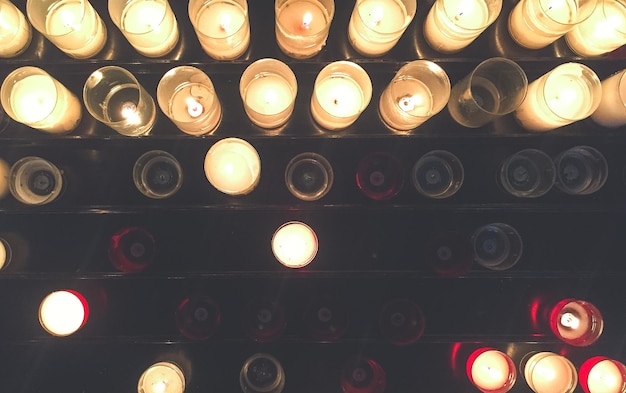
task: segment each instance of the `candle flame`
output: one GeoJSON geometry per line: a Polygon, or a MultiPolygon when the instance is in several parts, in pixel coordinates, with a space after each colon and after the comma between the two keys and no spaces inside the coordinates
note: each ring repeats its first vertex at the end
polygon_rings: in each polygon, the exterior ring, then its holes
{"type": "Polygon", "coordinates": [[[382,20],[384,16],[384,10],[382,6],[378,5],[372,9],[370,15],[372,18],[371,26],[375,26],[379,25],[382,20]]]}
{"type": "Polygon", "coordinates": [[[203,114],[204,109],[201,103],[196,100],[195,98],[190,96],[185,99],[186,107],[187,110],[189,115],[193,118],[196,118],[203,114]]]}
{"type": "Polygon", "coordinates": [[[153,384],[153,392],[156,393],[161,393],[165,392],[167,385],[166,381],[159,381],[153,384]]]}
{"type": "Polygon", "coordinates": [[[309,29],[310,28],[310,24],[312,21],[313,17],[311,13],[310,12],[306,12],[303,16],[302,25],[305,29],[309,29]]]}
{"type": "Polygon", "coordinates": [[[574,314],[570,313],[564,313],[561,318],[560,322],[562,326],[567,327],[571,329],[576,329],[580,326],[580,321],[574,314]]]}
{"type": "Polygon", "coordinates": [[[232,32],[230,27],[232,23],[232,18],[229,14],[225,13],[223,13],[220,17],[220,29],[228,33],[232,32]]]}
{"type": "Polygon", "coordinates": [[[424,103],[424,99],[421,95],[417,94],[417,95],[408,96],[404,96],[399,99],[398,104],[401,110],[408,112],[413,110],[417,107],[421,107],[424,103]]]}
{"type": "Polygon", "coordinates": [[[139,124],[140,122],[140,117],[135,104],[130,102],[125,102],[127,103],[122,104],[121,113],[122,116],[128,123],[133,124],[139,124]]]}

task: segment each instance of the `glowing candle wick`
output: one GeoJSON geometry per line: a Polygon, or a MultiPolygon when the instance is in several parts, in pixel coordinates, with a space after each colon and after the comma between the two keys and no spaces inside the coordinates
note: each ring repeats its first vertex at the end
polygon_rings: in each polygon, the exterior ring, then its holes
{"type": "Polygon", "coordinates": [[[220,29],[225,32],[230,33],[231,31],[230,26],[232,22],[232,19],[230,15],[226,13],[225,13],[221,15],[220,20],[221,18],[220,25],[220,29]]]}
{"type": "Polygon", "coordinates": [[[384,11],[382,7],[381,6],[377,6],[375,7],[374,7],[370,15],[371,15],[372,19],[371,25],[374,26],[378,26],[382,20],[384,15],[384,11]]]}
{"type": "Polygon", "coordinates": [[[185,99],[186,106],[188,113],[191,117],[196,118],[200,116],[203,112],[204,108],[201,103],[196,100],[195,98],[190,96],[185,99]]]}
{"type": "Polygon", "coordinates": [[[422,96],[420,95],[407,96],[409,95],[401,97],[400,98],[398,102],[398,103],[400,107],[403,111],[408,112],[413,110],[417,107],[423,105],[424,101],[422,96]]]}
{"type": "Polygon", "coordinates": [[[136,124],[140,122],[139,114],[137,113],[137,109],[135,104],[131,102],[126,102],[122,104],[121,113],[122,117],[128,121],[129,123],[136,124]]]}
{"type": "Polygon", "coordinates": [[[264,95],[264,99],[267,104],[271,105],[275,103],[277,99],[277,94],[274,90],[270,89],[267,89],[264,95]]]}
{"type": "Polygon", "coordinates": [[[312,21],[313,16],[312,15],[310,12],[307,12],[303,15],[302,26],[305,29],[310,29],[310,24],[312,21]]]}
{"type": "Polygon", "coordinates": [[[564,326],[569,328],[574,329],[578,328],[580,324],[580,320],[575,316],[571,313],[564,313],[561,318],[561,324],[564,326]]]}
{"type": "Polygon", "coordinates": [[[154,393],[161,393],[165,392],[166,386],[166,381],[159,381],[153,385],[154,387],[154,393]]]}

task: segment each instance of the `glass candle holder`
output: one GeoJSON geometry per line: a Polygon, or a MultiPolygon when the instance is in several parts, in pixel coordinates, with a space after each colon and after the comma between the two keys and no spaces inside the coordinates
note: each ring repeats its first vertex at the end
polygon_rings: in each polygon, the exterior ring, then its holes
{"type": "Polygon", "coordinates": [[[0,16],[3,22],[0,26],[0,58],[9,58],[18,56],[26,50],[31,43],[32,35],[32,31],[31,26],[22,12],[8,0],[0,0],[0,16]]]}
{"type": "Polygon", "coordinates": [[[502,10],[502,0],[437,0],[431,8],[424,23],[423,33],[426,41],[432,48],[441,53],[456,53],[469,45],[496,20],[502,10]]]}
{"type": "Polygon", "coordinates": [[[157,101],[163,113],[182,131],[191,135],[203,135],[212,133],[219,125],[222,115],[222,109],[211,79],[200,69],[190,66],[179,66],[168,71],[161,79],[157,87],[157,101]]]}
{"type": "Polygon", "coordinates": [[[398,194],[404,185],[404,170],[402,165],[398,159],[393,155],[385,152],[374,152],[362,158],[357,165],[356,182],[359,189],[369,198],[375,200],[386,200],[391,198],[398,194]]]}
{"type": "Polygon", "coordinates": [[[250,27],[248,17],[248,8],[246,0],[190,0],[188,9],[191,21],[203,50],[211,57],[218,60],[230,60],[238,58],[248,49],[250,42],[250,27]]]}
{"type": "Polygon", "coordinates": [[[147,57],[161,57],[172,51],[179,40],[179,32],[176,18],[167,0],[108,0],[108,8],[111,19],[127,40],[139,53],[147,57]]]}
{"type": "Polygon", "coordinates": [[[566,63],[556,67],[533,82],[528,87],[528,92],[524,100],[515,112],[515,116],[518,121],[527,131],[547,131],[570,124],[588,117],[598,108],[602,95],[602,85],[596,74],[585,65],[577,63],[566,63]]]}
{"type": "Polygon", "coordinates": [[[246,359],[240,373],[240,384],[241,388],[244,393],[281,393],[285,384],[285,373],[279,361],[274,357],[265,353],[257,353],[246,359]]]}
{"type": "Polygon", "coordinates": [[[205,174],[208,180],[217,190],[230,195],[244,195],[249,193],[255,188],[259,181],[260,177],[261,163],[260,158],[255,148],[250,144],[242,139],[234,138],[226,138],[217,142],[210,148],[205,157],[204,166],[205,174]]]}
{"type": "Polygon", "coordinates": [[[177,308],[175,317],[177,327],[183,336],[192,340],[205,340],[213,336],[217,331],[221,322],[221,313],[219,304],[209,297],[204,295],[196,295],[184,299],[177,308]]]}
{"type": "Polygon", "coordinates": [[[313,57],[321,51],[326,42],[335,8],[334,0],[275,0],[276,38],[277,44],[284,53],[293,58],[302,59],[313,57]]]}
{"type": "Polygon", "coordinates": [[[348,127],[354,123],[369,104],[372,93],[372,84],[369,76],[365,70],[355,63],[347,61],[340,61],[331,63],[324,67],[316,77],[311,103],[311,113],[315,121],[324,128],[330,130],[338,130],[348,127]]]}
{"type": "Polygon", "coordinates": [[[548,155],[541,151],[536,149],[524,149],[508,157],[501,166],[499,173],[499,180],[504,190],[513,196],[527,198],[536,198],[545,195],[552,187],[555,183],[556,175],[556,168],[554,162],[548,155]]]}
{"type": "Polygon", "coordinates": [[[4,270],[5,269],[10,265],[12,257],[12,251],[11,246],[7,240],[2,238],[0,238],[0,271],[4,270]]]}
{"type": "Polygon", "coordinates": [[[455,85],[451,90],[448,109],[453,119],[463,126],[473,128],[481,127],[498,117],[508,114],[516,110],[526,95],[528,84],[526,74],[519,65],[508,59],[496,57],[488,59],[482,62],[469,74],[455,85]]]}
{"type": "Polygon", "coordinates": [[[626,124],[626,68],[614,74],[608,78],[602,81],[602,96],[598,107],[590,117],[593,121],[605,127],[616,128],[626,124]]]}
{"type": "Polygon", "coordinates": [[[472,267],[474,256],[474,252],[473,245],[469,236],[455,232],[449,232],[433,236],[427,243],[424,252],[424,259],[436,274],[441,277],[448,277],[452,278],[461,276],[467,273],[472,267]]]}
{"type": "Polygon", "coordinates": [[[0,89],[0,97],[3,109],[9,117],[18,122],[41,131],[53,134],[65,134],[74,130],[78,125],[82,117],[82,107],[77,97],[58,81],[43,70],[36,67],[26,66],[14,70],[5,78],[0,89]]]}
{"type": "Polygon", "coordinates": [[[248,66],[243,73],[240,80],[239,88],[245,111],[251,121],[259,127],[270,129],[278,128],[288,121],[293,111],[297,92],[297,82],[293,71],[284,63],[275,59],[266,58],[258,60],[248,66]]]}
{"type": "Polygon", "coordinates": [[[493,348],[480,348],[473,352],[469,357],[466,364],[466,370],[468,378],[472,384],[485,393],[505,393],[509,391],[515,383],[517,376],[516,368],[512,359],[506,354],[493,348]]]}
{"type": "Polygon", "coordinates": [[[107,31],[104,23],[98,14],[87,0],[26,0],[26,11],[29,19],[33,26],[37,30],[62,51],[71,57],[82,59],[93,57],[101,51],[106,43],[107,37],[107,31]]]}
{"type": "Polygon", "coordinates": [[[276,259],[284,266],[290,268],[301,268],[312,262],[316,255],[318,250],[318,239],[313,229],[301,222],[293,221],[284,224],[277,229],[273,236],[271,241],[272,251],[276,259]]]}
{"type": "Polygon", "coordinates": [[[580,56],[598,56],[612,51],[626,44],[626,1],[622,0],[599,0],[593,12],[587,19],[576,25],[573,29],[566,33],[565,38],[569,47],[580,56]]]}
{"type": "Polygon", "coordinates": [[[144,195],[150,198],[157,199],[167,198],[175,194],[182,186],[183,178],[182,168],[174,156],[167,152],[159,150],[154,150],[145,153],[136,160],[133,169],[133,178],[136,188],[144,195]]]}
{"type": "Polygon", "coordinates": [[[145,135],[152,130],[156,117],[156,107],[153,99],[137,80],[132,73],[125,69],[117,66],[106,66],[95,71],[89,76],[84,86],[83,95],[85,105],[89,113],[97,120],[108,126],[120,134],[127,136],[138,136],[145,135]]]}
{"type": "Polygon", "coordinates": [[[608,176],[608,165],[602,153],[596,149],[589,146],[576,146],[561,153],[555,160],[556,172],[557,176],[555,185],[562,191],[569,194],[578,195],[586,195],[594,193],[604,186],[608,176]]]}
{"type": "Polygon", "coordinates": [[[316,153],[301,153],[292,159],[288,164],[285,171],[285,182],[290,192],[299,199],[306,201],[310,201],[319,200],[329,192],[333,184],[334,178],[332,167],[326,158],[316,153]]]}
{"type": "Polygon", "coordinates": [[[415,0],[391,0],[387,1],[369,0],[357,0],[348,25],[348,38],[353,48],[362,55],[374,57],[383,55],[392,49],[397,43],[415,15],[417,4],[415,0]]]}
{"type": "Polygon", "coordinates": [[[39,308],[39,322],[46,332],[54,336],[65,337],[73,334],[83,327],[87,321],[89,313],[89,307],[87,302],[83,295],[78,292],[71,290],[60,290],[48,294],[42,301],[39,308]]]}
{"type": "Polygon", "coordinates": [[[582,363],[579,370],[579,382],[581,387],[585,393],[626,393],[626,366],[619,361],[602,356],[595,356],[582,363]]]}
{"type": "Polygon", "coordinates": [[[386,388],[386,374],[384,370],[375,360],[362,356],[358,356],[349,360],[343,370],[341,376],[341,386],[344,393],[383,393],[386,388]]]}
{"type": "Polygon", "coordinates": [[[348,310],[342,300],[338,297],[324,295],[315,299],[306,307],[303,317],[306,329],[310,336],[318,340],[326,342],[338,341],[344,335],[348,328],[350,318],[348,310]]]}
{"type": "Polygon", "coordinates": [[[540,352],[528,354],[520,366],[526,381],[529,387],[536,393],[571,393],[575,390],[578,378],[576,369],[572,363],[565,357],[551,352],[540,352]]]}
{"type": "Polygon", "coordinates": [[[462,163],[456,156],[449,152],[441,150],[436,150],[427,153],[419,159],[413,167],[411,173],[411,180],[413,185],[421,195],[431,198],[441,199],[450,197],[456,193],[462,186],[464,179],[464,171],[462,163]]]}
{"type": "Polygon", "coordinates": [[[522,239],[517,230],[509,225],[502,223],[493,223],[481,227],[476,230],[472,236],[474,253],[474,260],[480,265],[488,269],[500,271],[506,270],[514,266],[521,258],[523,247],[522,239]]]}
{"type": "Polygon", "coordinates": [[[158,362],[146,369],[142,374],[139,380],[137,389],[138,393],[183,393],[185,388],[185,377],[183,372],[178,365],[172,362],[158,362]]]}
{"type": "Polygon", "coordinates": [[[247,304],[243,312],[242,319],[243,330],[248,337],[257,342],[269,342],[277,340],[285,330],[287,322],[285,309],[282,304],[276,300],[263,297],[257,297],[247,304]]]}
{"type": "Polygon", "coordinates": [[[451,88],[448,76],[444,70],[435,63],[425,60],[416,60],[405,65],[398,71],[391,82],[382,93],[379,102],[379,112],[386,125],[394,131],[408,131],[417,127],[443,109],[448,102],[451,88]]]}
{"type": "Polygon", "coordinates": [[[596,6],[596,0],[521,0],[513,9],[509,15],[508,28],[510,35],[517,44],[528,49],[538,49],[548,46],[590,16],[596,6]]]}
{"type": "Polygon", "coordinates": [[[592,304],[588,302],[580,300],[568,298],[561,301],[552,308],[550,315],[550,326],[554,334],[560,339],[568,344],[576,346],[588,346],[597,341],[603,331],[603,318],[599,310],[592,304]]]}
{"type": "Polygon", "coordinates": [[[423,335],[425,328],[425,318],[419,306],[413,302],[407,299],[395,299],[384,304],[379,314],[379,319],[378,324],[382,335],[393,344],[399,346],[403,346],[415,344],[423,335]]]}
{"type": "Polygon", "coordinates": [[[146,230],[138,227],[127,227],[119,230],[110,238],[108,249],[108,258],[112,265],[119,271],[126,273],[135,273],[143,271],[153,263],[156,255],[156,241],[152,234],[146,230]]]}
{"type": "Polygon", "coordinates": [[[47,204],[57,199],[63,190],[63,179],[62,172],[52,163],[40,157],[29,156],[21,159],[12,165],[8,177],[10,193],[20,202],[29,205],[42,205],[47,204]]]}

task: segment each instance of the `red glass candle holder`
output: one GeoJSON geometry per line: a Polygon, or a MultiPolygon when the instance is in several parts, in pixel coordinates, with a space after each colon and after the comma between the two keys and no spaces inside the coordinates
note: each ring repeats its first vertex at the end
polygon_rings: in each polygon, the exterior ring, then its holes
{"type": "Polygon", "coordinates": [[[183,336],[193,340],[204,340],[209,338],[215,334],[221,322],[221,313],[220,308],[217,302],[207,296],[201,295],[186,298],[180,303],[176,311],[176,323],[177,327],[183,336]]]}
{"type": "Polygon", "coordinates": [[[344,393],[383,393],[386,387],[386,374],[383,368],[376,362],[370,358],[362,357],[355,357],[348,362],[341,375],[341,386],[344,393]]]}
{"type": "Polygon", "coordinates": [[[420,308],[412,301],[405,299],[396,299],[385,304],[382,308],[379,317],[379,327],[383,336],[392,343],[399,346],[410,345],[415,343],[422,337],[425,327],[425,321],[424,316],[420,308]]]}
{"type": "Polygon", "coordinates": [[[571,345],[578,346],[588,346],[595,342],[600,336],[603,330],[603,319],[599,310],[592,304],[585,301],[568,298],[557,303],[552,309],[550,315],[550,326],[554,334],[563,341],[571,345]]]}
{"type": "Polygon", "coordinates": [[[485,393],[504,393],[510,390],[516,381],[517,374],[514,362],[508,355],[494,348],[480,348],[472,353],[469,357],[466,364],[466,369],[467,375],[472,384],[485,393]]]}
{"type": "Polygon", "coordinates": [[[622,363],[606,357],[600,356],[596,356],[587,360],[581,365],[579,373],[579,383],[585,393],[626,393],[626,366],[622,363]]]}
{"type": "Polygon", "coordinates": [[[142,271],[150,265],[154,260],[156,252],[156,243],[154,238],[151,233],[141,228],[135,227],[129,227],[120,230],[110,238],[108,254],[110,261],[117,270],[127,273],[134,273],[142,271]]]}
{"type": "Polygon", "coordinates": [[[318,340],[323,341],[335,341],[341,338],[345,333],[349,324],[349,316],[348,311],[344,304],[337,298],[329,296],[323,296],[312,301],[304,312],[304,322],[309,335],[318,340]]]}
{"type": "Polygon", "coordinates": [[[436,237],[430,240],[427,244],[425,250],[425,259],[437,275],[443,277],[459,277],[470,271],[473,261],[473,246],[469,237],[456,233],[447,233],[436,237]]]}
{"type": "Polygon", "coordinates": [[[357,167],[356,182],[359,189],[369,198],[375,200],[384,200],[389,199],[399,193],[404,183],[404,177],[403,168],[399,160],[391,154],[382,152],[376,152],[368,155],[360,160],[357,167]]]}
{"type": "Polygon", "coordinates": [[[243,329],[247,336],[256,341],[263,342],[267,342],[274,341],[280,337],[286,327],[286,314],[283,306],[276,300],[261,297],[252,301],[244,308],[242,319],[243,329]]]}

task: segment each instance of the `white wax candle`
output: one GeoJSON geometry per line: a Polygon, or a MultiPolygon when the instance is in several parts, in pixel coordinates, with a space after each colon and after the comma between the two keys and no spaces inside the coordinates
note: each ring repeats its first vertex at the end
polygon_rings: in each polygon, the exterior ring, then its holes
{"type": "Polygon", "coordinates": [[[276,37],[278,45],[284,52],[293,57],[300,58],[310,57],[318,53],[325,44],[331,19],[327,9],[318,0],[287,0],[276,13],[276,37]]]}
{"type": "Polygon", "coordinates": [[[582,56],[595,56],[610,52],[625,44],[626,44],[626,5],[617,1],[607,0],[600,0],[591,16],[587,19],[579,24],[566,34],[566,40],[568,45],[573,51],[582,56]]]}
{"type": "Polygon", "coordinates": [[[621,126],[626,124],[626,70],[623,70],[602,81],[602,98],[600,104],[591,117],[594,121],[603,126],[613,128],[621,126]]]}
{"type": "Polygon", "coordinates": [[[448,0],[444,5],[442,1],[438,1],[433,5],[428,14],[424,26],[424,36],[429,45],[436,50],[445,53],[452,53],[460,50],[464,48],[474,41],[479,34],[489,25],[490,21],[489,8],[484,0],[448,0]]]}
{"type": "Polygon", "coordinates": [[[312,102],[312,114],[315,120],[323,127],[329,129],[334,129],[346,127],[353,123],[358,117],[362,110],[364,102],[363,92],[358,83],[351,78],[347,76],[339,74],[328,77],[316,85],[312,102]]]}
{"type": "Polygon", "coordinates": [[[72,0],[55,2],[47,12],[45,20],[45,32],[43,32],[50,40],[62,50],[74,57],[79,58],[87,58],[96,55],[104,46],[106,42],[106,29],[103,22],[95,12],[84,12],[86,7],[91,8],[90,4],[83,5],[80,1],[72,0]]]}
{"type": "Polygon", "coordinates": [[[177,366],[172,363],[166,362],[162,362],[151,366],[144,372],[139,381],[138,390],[139,393],[184,393],[185,381],[183,373],[177,366]]]}
{"type": "Polygon", "coordinates": [[[0,239],[0,271],[9,261],[8,255],[10,254],[7,251],[7,246],[4,240],[0,239]]]}
{"type": "Polygon", "coordinates": [[[509,18],[509,31],[513,39],[520,45],[529,49],[537,49],[545,47],[553,42],[572,28],[578,17],[578,7],[577,0],[550,0],[544,6],[542,0],[521,0],[511,12],[509,18]]]}
{"type": "Polygon", "coordinates": [[[293,107],[295,96],[288,81],[276,74],[265,74],[254,79],[247,85],[244,100],[246,112],[252,121],[256,124],[262,127],[273,127],[278,123],[282,123],[285,118],[285,111],[293,107]]]}
{"type": "Polygon", "coordinates": [[[473,383],[482,391],[488,391],[502,389],[510,380],[511,372],[508,360],[506,355],[496,350],[489,350],[480,354],[474,361],[471,366],[471,374],[473,383]]]}
{"type": "Polygon", "coordinates": [[[380,97],[379,108],[381,116],[387,125],[398,130],[408,130],[417,127],[422,123],[432,114],[433,106],[433,98],[430,89],[421,81],[414,78],[407,77],[407,78],[392,81],[393,89],[392,86],[387,87],[380,97]]]}
{"type": "Polygon", "coordinates": [[[68,336],[79,330],[86,322],[88,315],[88,310],[83,297],[72,291],[63,290],[54,292],[45,297],[40,305],[39,312],[39,319],[42,326],[47,332],[55,336],[68,336]]]}
{"type": "Polygon", "coordinates": [[[565,357],[555,354],[543,352],[533,355],[528,361],[525,368],[525,378],[528,384],[535,393],[568,393],[572,392],[576,385],[577,379],[576,371],[571,363],[565,357]]]}
{"type": "Polygon", "coordinates": [[[250,42],[250,33],[249,24],[246,12],[237,2],[209,2],[200,9],[196,17],[196,21],[195,25],[198,32],[198,38],[203,48],[208,55],[216,59],[234,59],[242,55],[248,47],[250,42]]]}
{"type": "Polygon", "coordinates": [[[351,17],[348,28],[349,39],[352,46],[360,53],[365,55],[374,56],[382,55],[393,48],[412,19],[413,15],[409,15],[406,7],[402,1],[398,0],[364,0],[357,3],[351,17]]]}
{"type": "Polygon", "coordinates": [[[626,382],[623,380],[622,371],[612,360],[607,359],[599,362],[591,368],[588,375],[587,384],[590,393],[622,393],[626,382]]]}
{"type": "Polygon", "coordinates": [[[261,164],[259,155],[254,147],[244,140],[236,138],[226,138],[217,142],[210,148],[205,157],[204,166],[205,174],[210,183],[218,190],[230,195],[240,195],[247,194],[255,188],[260,178],[261,164]]]}
{"type": "Polygon", "coordinates": [[[171,51],[178,41],[179,37],[178,27],[176,19],[167,1],[165,0],[130,0],[123,10],[121,20],[121,24],[120,28],[129,42],[137,51],[146,56],[153,57],[157,57],[165,55],[171,51]]]}
{"type": "Polygon", "coordinates": [[[180,86],[173,94],[169,101],[169,112],[168,117],[182,130],[193,135],[205,133],[215,128],[221,117],[221,107],[214,92],[202,84],[198,83],[188,83],[180,86]],[[214,109],[217,105],[218,110],[214,109]]]}
{"type": "Polygon", "coordinates": [[[318,250],[318,240],[315,233],[310,227],[303,223],[299,222],[290,222],[280,227],[275,233],[272,239],[272,251],[279,262],[285,266],[291,268],[300,268],[309,264],[314,258],[318,250]]]}
{"type": "Polygon", "coordinates": [[[19,55],[27,48],[31,41],[32,33],[30,25],[21,11],[10,2],[2,0],[0,3],[0,57],[13,57],[19,55]]]}

